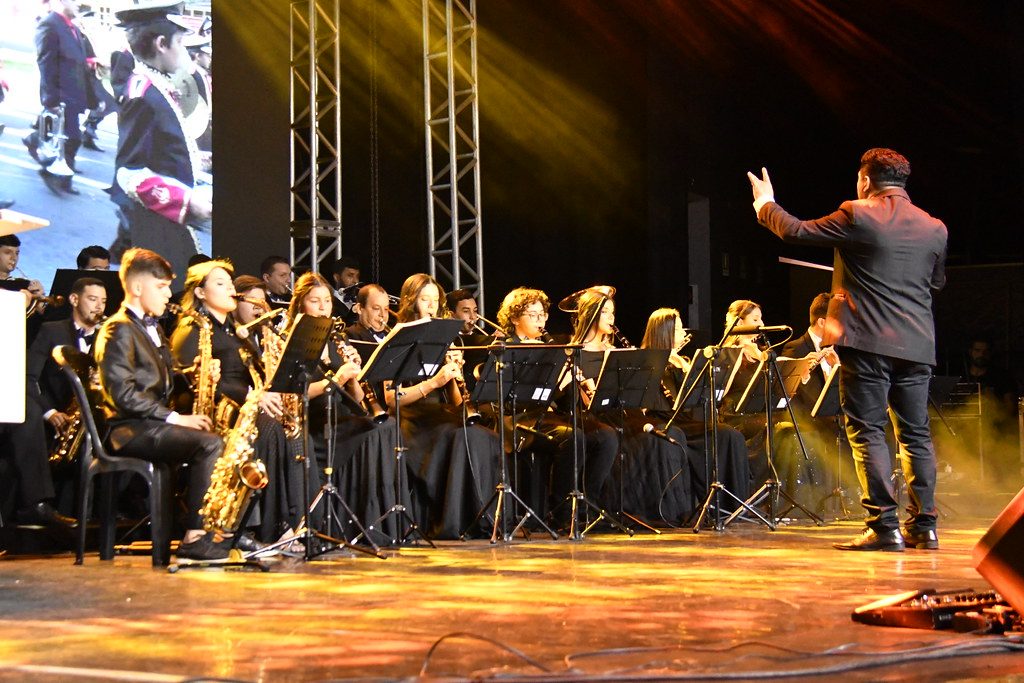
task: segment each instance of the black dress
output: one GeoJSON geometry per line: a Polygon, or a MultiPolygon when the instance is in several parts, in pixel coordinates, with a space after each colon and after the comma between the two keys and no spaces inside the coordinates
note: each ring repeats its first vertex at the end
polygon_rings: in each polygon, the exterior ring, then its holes
{"type": "MultiPolygon", "coordinates": [[[[680,445],[675,445],[665,439],[644,431],[644,425],[650,422],[660,427],[655,418],[646,416],[640,409],[588,412],[594,418],[616,431],[621,439],[619,456],[600,498],[605,508],[623,511],[650,523],[679,523],[686,519],[693,510],[689,460],[684,432],[674,425],[666,433],[680,445]]],[[[581,370],[584,377],[597,381],[605,353],[583,351],[581,361],[581,370]]]]}
{"type": "MultiPolygon", "coordinates": [[[[672,423],[683,431],[687,438],[687,454],[689,459],[692,491],[697,501],[704,501],[712,474],[711,439],[717,432],[718,479],[726,489],[744,501],[750,494],[750,467],[747,455],[747,447],[742,433],[720,420],[715,431],[702,415],[696,415],[689,411],[681,411],[672,423]]],[[[685,376],[683,370],[670,363],[665,370],[663,385],[668,395],[677,396],[685,376]]],[[[667,420],[672,414],[672,404],[665,395],[663,404],[651,414],[667,420]]],[[[732,500],[723,501],[722,509],[730,511],[738,507],[732,500]]]]}
{"type": "Polygon", "coordinates": [[[473,425],[464,424],[462,408],[441,402],[442,389],[431,392],[423,399],[401,407],[403,439],[407,448],[406,460],[414,502],[414,515],[422,527],[435,539],[458,539],[465,531],[471,536],[482,536],[490,532],[489,521],[493,519],[493,507],[475,528],[469,528],[477,514],[495,490],[499,478],[500,456],[499,439],[497,433],[479,424],[473,425]]]}
{"type": "MultiPolygon", "coordinates": [[[[279,422],[262,412],[257,419],[258,435],[253,445],[255,457],[264,463],[269,479],[267,487],[262,491],[258,510],[250,518],[250,524],[259,540],[266,542],[275,541],[285,530],[297,528],[304,513],[303,472],[302,463],[291,456],[285,434],[279,422]]],[[[242,406],[251,389],[252,377],[239,352],[248,343],[234,335],[234,324],[230,317],[223,324],[208,315],[212,324],[211,349],[212,357],[220,361],[221,378],[217,386],[217,399],[225,395],[242,406]]],[[[199,352],[199,328],[192,318],[186,316],[177,324],[170,341],[170,349],[178,367],[190,367],[199,352]]]]}
{"type": "MultiPolygon", "coordinates": [[[[334,438],[333,480],[340,497],[365,527],[374,527],[367,532],[375,543],[392,544],[407,531],[408,523],[394,513],[381,522],[376,521],[399,501],[408,508],[412,506],[407,482],[403,479],[396,492],[396,460],[397,432],[395,420],[390,418],[380,424],[374,423],[348,393],[342,394],[333,387],[331,391],[309,401],[309,428],[312,443],[320,468],[328,466],[327,451],[328,440],[334,438]],[[328,401],[330,401],[331,415],[328,422],[328,401]]],[[[349,540],[353,540],[360,530],[334,501],[342,535],[349,540]]],[[[344,363],[335,346],[328,343],[329,366],[335,371],[344,363]]],[[[314,510],[313,520],[321,526],[328,501],[322,499],[314,510]]],[[[318,382],[324,375],[318,372],[313,379],[318,382]]]]}

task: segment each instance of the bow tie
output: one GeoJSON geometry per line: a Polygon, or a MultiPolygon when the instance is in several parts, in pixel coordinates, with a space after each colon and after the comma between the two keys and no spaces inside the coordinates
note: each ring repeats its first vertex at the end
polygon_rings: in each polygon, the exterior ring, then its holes
{"type": "Polygon", "coordinates": [[[159,318],[148,314],[145,314],[142,319],[143,324],[148,327],[156,327],[159,322],[159,318]]]}
{"type": "Polygon", "coordinates": [[[76,338],[80,340],[85,340],[86,344],[91,346],[96,336],[96,332],[87,333],[84,329],[76,328],[76,338]]]}

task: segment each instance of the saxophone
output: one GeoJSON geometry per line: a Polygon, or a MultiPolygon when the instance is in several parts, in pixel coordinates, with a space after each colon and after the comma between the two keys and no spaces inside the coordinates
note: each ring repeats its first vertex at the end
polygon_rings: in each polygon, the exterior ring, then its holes
{"type": "MultiPolygon", "coordinates": [[[[49,452],[49,462],[52,467],[59,467],[67,465],[73,462],[79,451],[85,432],[85,425],[82,419],[81,409],[77,401],[73,401],[68,410],[64,411],[68,418],[67,423],[61,428],[57,430],[54,442],[49,452]]],[[[91,366],[87,380],[86,390],[90,397],[90,402],[101,390],[97,367],[91,366]]]]}
{"type": "Polygon", "coordinates": [[[227,432],[224,450],[214,466],[210,486],[207,490],[199,512],[205,529],[210,532],[232,533],[236,531],[251,495],[256,491],[266,487],[269,479],[263,462],[253,459],[254,450],[253,443],[258,435],[257,420],[260,408],[258,404],[263,394],[263,388],[252,390],[240,410],[234,427],[227,432]]]}
{"type": "MultiPolygon", "coordinates": [[[[278,418],[288,439],[292,440],[300,438],[302,434],[303,419],[302,410],[302,398],[299,394],[281,393],[283,414],[278,418]]],[[[286,339],[280,331],[268,324],[268,334],[263,335],[263,361],[268,384],[274,375],[280,362],[286,343],[286,339]]]]}
{"type": "Polygon", "coordinates": [[[206,415],[213,423],[215,432],[223,436],[229,432],[239,411],[238,403],[226,396],[216,399],[216,383],[212,380],[211,365],[213,360],[212,353],[212,341],[213,327],[208,317],[196,311],[185,309],[176,304],[167,304],[172,313],[189,317],[199,326],[199,360],[195,368],[195,381],[192,413],[198,415],[206,415]]]}

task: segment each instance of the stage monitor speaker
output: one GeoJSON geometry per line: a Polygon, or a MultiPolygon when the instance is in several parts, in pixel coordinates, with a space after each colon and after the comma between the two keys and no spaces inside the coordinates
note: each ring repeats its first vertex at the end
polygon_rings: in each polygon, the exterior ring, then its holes
{"type": "Polygon", "coordinates": [[[1024,614],[1024,490],[1023,488],[1000,514],[973,550],[972,556],[976,570],[984,577],[1019,614],[1024,614]]]}

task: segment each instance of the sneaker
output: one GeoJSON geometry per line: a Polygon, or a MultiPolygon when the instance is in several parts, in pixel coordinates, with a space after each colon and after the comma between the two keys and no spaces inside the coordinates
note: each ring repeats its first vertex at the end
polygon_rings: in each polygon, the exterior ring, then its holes
{"type": "Polygon", "coordinates": [[[176,553],[178,559],[207,560],[218,560],[227,559],[229,555],[230,540],[218,542],[213,540],[213,534],[208,533],[201,536],[192,542],[180,544],[176,553]]]}

